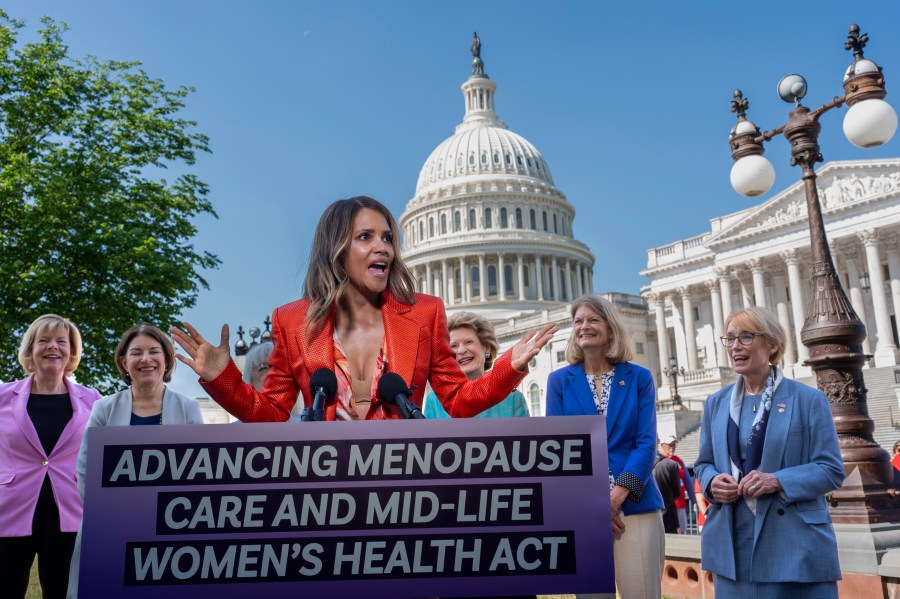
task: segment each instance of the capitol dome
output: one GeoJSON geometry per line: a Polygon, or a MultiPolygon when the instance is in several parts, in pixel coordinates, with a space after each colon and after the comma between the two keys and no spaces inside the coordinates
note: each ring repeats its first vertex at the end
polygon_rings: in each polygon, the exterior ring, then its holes
{"type": "Polygon", "coordinates": [[[457,127],[457,132],[439,145],[427,159],[420,173],[416,190],[416,194],[427,193],[432,186],[440,187],[449,183],[454,179],[478,177],[491,178],[498,176],[525,177],[535,179],[552,186],[553,181],[548,165],[532,143],[510,130],[498,118],[494,123],[484,123],[477,126],[468,126],[465,122],[457,127]]]}
{"type": "Polygon", "coordinates": [[[442,297],[448,312],[470,309],[496,321],[527,312],[560,306],[591,290],[594,258],[586,245],[574,239],[571,226],[576,212],[563,193],[556,188],[548,164],[532,143],[508,128],[494,110],[495,84],[484,71],[479,37],[474,36],[472,73],[461,87],[465,103],[465,115],[452,136],[440,143],[425,161],[419,175],[415,194],[400,217],[404,259],[416,278],[419,291],[442,297]]]}

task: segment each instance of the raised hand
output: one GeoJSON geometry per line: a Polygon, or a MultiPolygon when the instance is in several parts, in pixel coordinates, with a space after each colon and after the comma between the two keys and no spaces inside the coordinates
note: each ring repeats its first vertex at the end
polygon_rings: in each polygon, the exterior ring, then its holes
{"type": "Polygon", "coordinates": [[[512,349],[511,360],[511,364],[514,369],[521,371],[525,369],[529,361],[537,355],[542,347],[551,339],[558,329],[555,324],[550,324],[536,334],[532,331],[527,332],[517,344],[512,349]]]}
{"type": "Polygon", "coordinates": [[[231,359],[228,341],[229,337],[229,329],[227,324],[223,325],[221,333],[221,340],[219,346],[214,346],[209,342],[189,323],[183,321],[184,331],[175,327],[168,329],[175,341],[184,351],[188,355],[176,354],[177,359],[195,371],[204,381],[211,381],[223,372],[231,359]]]}

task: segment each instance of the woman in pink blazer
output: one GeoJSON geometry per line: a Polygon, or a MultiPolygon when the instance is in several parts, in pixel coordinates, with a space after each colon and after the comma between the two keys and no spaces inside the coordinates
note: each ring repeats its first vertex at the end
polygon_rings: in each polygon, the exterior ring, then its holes
{"type": "Polygon", "coordinates": [[[0,588],[4,597],[21,598],[25,596],[34,557],[38,555],[38,570],[44,599],[65,597],[72,550],[82,514],[82,503],[76,487],[76,462],[84,430],[93,404],[100,396],[97,391],[80,386],[65,378],[74,372],[80,361],[82,349],[80,333],[73,323],[62,317],[50,314],[40,317],[31,324],[21,342],[18,358],[28,376],[22,380],[0,385],[0,588]]]}

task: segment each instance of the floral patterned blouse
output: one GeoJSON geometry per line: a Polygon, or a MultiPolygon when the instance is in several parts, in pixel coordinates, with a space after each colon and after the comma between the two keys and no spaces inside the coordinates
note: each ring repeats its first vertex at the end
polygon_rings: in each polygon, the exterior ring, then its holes
{"type": "MultiPolygon", "coordinates": [[[[587,374],[586,377],[599,415],[606,416],[612,382],[614,378],[614,370],[599,375],[587,374]],[[599,390],[597,383],[598,378],[600,381],[599,390]]],[[[641,500],[644,489],[644,483],[637,477],[630,473],[622,471],[617,480],[610,470],[609,474],[610,490],[617,485],[627,488],[630,493],[630,498],[636,502],[641,500]]]]}

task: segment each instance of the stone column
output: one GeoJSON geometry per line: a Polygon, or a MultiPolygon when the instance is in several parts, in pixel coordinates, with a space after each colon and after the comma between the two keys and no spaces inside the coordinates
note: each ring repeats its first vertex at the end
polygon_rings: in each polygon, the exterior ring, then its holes
{"type": "Polygon", "coordinates": [[[894,343],[884,290],[885,282],[881,265],[878,244],[878,238],[874,230],[866,230],[858,234],[865,247],[867,263],[871,285],[877,340],[875,350],[875,363],[876,367],[892,365],[896,364],[895,350],[897,349],[894,343]]]}
{"type": "Polygon", "coordinates": [[[742,308],[750,307],[754,305],[751,288],[752,282],[745,272],[739,270],[736,274],[740,287],[742,302],[742,308]]]}
{"type": "Polygon", "coordinates": [[[686,353],[688,369],[693,371],[699,369],[696,342],[696,335],[691,292],[690,287],[682,287],[677,290],[678,295],[681,297],[685,340],[686,344],[686,353]]]}
{"type": "Polygon", "coordinates": [[[471,301],[471,285],[469,273],[467,271],[464,257],[459,257],[460,282],[461,286],[460,291],[461,303],[467,303],[471,301]]]}
{"type": "Polygon", "coordinates": [[[582,266],[580,262],[576,261],[575,278],[575,291],[576,297],[580,297],[584,295],[582,275],[583,270],[582,266]]]}
{"type": "Polygon", "coordinates": [[[660,370],[659,375],[659,379],[663,385],[667,385],[666,378],[662,374],[662,370],[668,367],[669,361],[669,357],[668,336],[665,318],[665,295],[654,293],[648,295],[649,305],[655,309],[655,317],[660,370]]]}
{"type": "Polygon", "coordinates": [[[573,301],[573,287],[572,283],[571,262],[570,260],[566,259],[565,266],[565,290],[566,298],[564,298],[570,302],[573,301]]]}
{"type": "Polygon", "coordinates": [[[535,254],[535,279],[537,286],[537,301],[544,301],[543,286],[543,275],[540,255],[535,254]]]}
{"type": "Polygon", "coordinates": [[[562,287],[559,275],[558,265],[556,256],[554,255],[551,259],[551,270],[550,268],[551,275],[553,299],[556,301],[560,301],[562,299],[562,295],[561,291],[562,287]]]}
{"type": "MultiPolygon", "coordinates": [[[[864,324],[868,323],[865,301],[859,282],[860,280],[858,266],[858,255],[857,248],[855,243],[847,244],[841,246],[841,253],[847,270],[848,288],[848,293],[851,304],[858,317],[864,324]]],[[[871,335],[868,330],[867,324],[867,337],[862,341],[861,350],[863,354],[868,355],[872,354],[871,347],[871,335]]]]}
{"type": "Polygon", "coordinates": [[[455,277],[452,274],[452,269],[448,282],[448,289],[449,305],[454,305],[457,303],[456,296],[457,292],[456,281],[455,277]]]}
{"type": "Polygon", "coordinates": [[[525,301],[525,292],[524,275],[525,271],[524,258],[520,252],[517,256],[518,278],[518,297],[519,301],[525,301]]]}
{"type": "Polygon", "coordinates": [[[807,347],[802,344],[800,334],[805,321],[805,312],[802,298],[804,297],[803,292],[799,266],[799,258],[796,250],[792,249],[781,253],[781,257],[785,261],[788,271],[788,278],[791,300],[791,307],[794,325],[794,339],[797,350],[797,362],[801,363],[809,358],[809,351],[807,347]]]}
{"type": "Polygon", "coordinates": [[[587,293],[593,293],[593,275],[591,267],[586,269],[587,279],[587,284],[588,286],[587,293]]]}
{"type": "Polygon", "coordinates": [[[884,236],[888,265],[888,273],[890,282],[891,296],[895,319],[899,328],[900,326],[900,250],[897,249],[898,235],[892,233],[884,236]]]}
{"type": "Polygon", "coordinates": [[[714,334],[714,340],[716,351],[716,365],[720,367],[727,367],[729,363],[726,349],[721,342],[721,337],[724,336],[724,322],[719,284],[716,280],[706,281],[706,286],[710,294],[710,302],[712,310],[714,334]]]}
{"type": "Polygon", "coordinates": [[[497,296],[499,301],[505,301],[505,263],[504,256],[501,252],[498,256],[498,291],[497,296]]]}
{"type": "Polygon", "coordinates": [[[483,253],[478,255],[479,269],[479,302],[485,302],[487,298],[486,280],[487,282],[485,267],[485,256],[483,253]]]}
{"type": "Polygon", "coordinates": [[[747,265],[751,272],[752,276],[755,301],[755,305],[762,308],[767,308],[766,300],[764,270],[762,260],[757,258],[747,261],[747,265]]]}
{"type": "Polygon", "coordinates": [[[445,303],[452,303],[452,299],[448,291],[449,276],[447,259],[441,259],[442,281],[442,285],[441,294],[443,298],[445,303]]]}
{"type": "Polygon", "coordinates": [[[427,262],[425,266],[426,276],[426,289],[425,293],[430,295],[434,295],[433,275],[431,263],[427,262]]]}
{"type": "Polygon", "coordinates": [[[791,331],[790,316],[786,286],[784,266],[777,268],[773,277],[773,281],[775,301],[775,309],[779,322],[787,335],[784,357],[784,365],[792,365],[796,363],[796,357],[794,336],[790,334],[791,331]]]}
{"type": "MultiPolygon", "coordinates": [[[[725,268],[717,268],[715,272],[719,281],[721,296],[723,318],[727,319],[729,315],[733,312],[732,303],[731,284],[731,275],[729,269],[725,268]]],[[[723,336],[724,334],[724,327],[723,329],[723,336]]]]}

